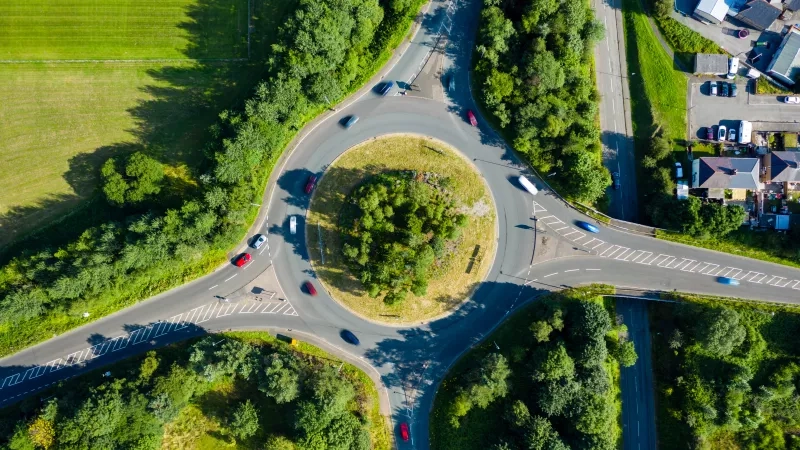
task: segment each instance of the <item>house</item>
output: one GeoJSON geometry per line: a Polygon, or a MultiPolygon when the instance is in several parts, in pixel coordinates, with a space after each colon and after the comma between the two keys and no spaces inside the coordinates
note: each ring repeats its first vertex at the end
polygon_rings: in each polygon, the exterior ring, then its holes
{"type": "Polygon", "coordinates": [[[696,189],[705,189],[707,198],[725,198],[725,190],[733,190],[733,198],[744,198],[747,190],[757,191],[761,186],[759,182],[760,160],[755,158],[705,157],[692,161],[692,171],[691,188],[696,189]]]}
{"type": "Polygon", "coordinates": [[[729,7],[725,0],[700,0],[693,13],[694,17],[701,21],[714,24],[718,24],[722,22],[728,12],[729,7]]]}
{"type": "Polygon", "coordinates": [[[767,30],[777,18],[781,15],[782,11],[764,0],[751,0],[745,4],[743,8],[736,14],[735,18],[755,29],[762,31],[767,30]]]}
{"type": "Polygon", "coordinates": [[[792,151],[775,151],[762,156],[762,163],[764,167],[765,179],[772,182],[795,183],[800,183],[800,152],[792,151]]]}
{"type": "Polygon", "coordinates": [[[786,0],[784,3],[785,8],[789,10],[790,11],[796,11],[800,10],[800,0],[786,0]]]}
{"type": "Polygon", "coordinates": [[[727,56],[723,54],[696,54],[695,56],[694,73],[698,75],[724,75],[728,73],[728,63],[729,61],[727,56]]]}
{"type": "Polygon", "coordinates": [[[795,80],[800,73],[800,32],[796,27],[790,28],[776,52],[772,60],[767,68],[767,72],[781,82],[791,85],[795,85],[795,80]]]}

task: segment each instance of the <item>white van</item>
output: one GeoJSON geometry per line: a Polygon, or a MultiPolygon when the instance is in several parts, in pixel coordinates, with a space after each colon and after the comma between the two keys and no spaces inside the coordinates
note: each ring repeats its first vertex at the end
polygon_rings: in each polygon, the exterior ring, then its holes
{"type": "Polygon", "coordinates": [[[538,191],[534,184],[531,183],[526,177],[522,176],[520,176],[518,180],[521,185],[529,192],[534,195],[535,195],[539,192],[538,191]]]}
{"type": "Polygon", "coordinates": [[[747,144],[751,143],[752,123],[744,120],[740,122],[738,138],[738,142],[741,144],[747,144]]]}
{"type": "Polygon", "coordinates": [[[739,68],[739,61],[738,57],[734,57],[730,59],[729,68],[729,73],[727,74],[727,78],[730,79],[734,79],[738,72],[739,68]]]}

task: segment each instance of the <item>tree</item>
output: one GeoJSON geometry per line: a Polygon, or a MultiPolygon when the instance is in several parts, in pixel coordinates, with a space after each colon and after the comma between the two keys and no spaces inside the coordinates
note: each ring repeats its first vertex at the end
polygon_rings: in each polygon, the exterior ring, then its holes
{"type": "Polygon", "coordinates": [[[526,449],[531,450],[569,450],[569,447],[561,440],[559,435],[552,425],[550,421],[540,416],[534,416],[531,420],[525,438],[526,449]]]}
{"type": "Polygon", "coordinates": [[[250,401],[251,400],[247,400],[243,403],[240,403],[233,412],[232,417],[228,425],[228,429],[237,439],[244,440],[252,436],[257,432],[259,427],[257,411],[250,401]]]}
{"type": "Polygon", "coordinates": [[[545,342],[549,340],[549,334],[553,331],[553,327],[550,324],[543,320],[539,320],[532,323],[530,327],[530,330],[532,333],[536,342],[545,342]]]}
{"type": "Polygon", "coordinates": [[[594,152],[582,151],[572,153],[569,159],[568,167],[567,188],[570,194],[581,200],[589,202],[593,202],[604,195],[606,189],[611,183],[610,175],[607,169],[599,163],[597,156],[594,152]]]}
{"type": "Polygon", "coordinates": [[[654,5],[654,10],[653,12],[656,17],[668,17],[670,13],[674,8],[674,0],[655,0],[654,5]]]}
{"type": "Polygon", "coordinates": [[[154,159],[140,152],[136,152],[130,156],[125,164],[125,177],[117,171],[115,158],[110,158],[102,165],[101,174],[103,181],[103,191],[110,204],[117,206],[122,206],[127,203],[132,204],[142,203],[148,196],[158,194],[161,189],[161,183],[164,177],[163,165],[154,159]]]}
{"type": "Polygon", "coordinates": [[[575,374],[575,366],[573,360],[568,354],[563,342],[558,342],[555,346],[545,347],[540,347],[535,351],[533,360],[535,369],[532,376],[535,381],[545,381],[561,379],[572,379],[575,374]]]}
{"type": "Polygon", "coordinates": [[[283,436],[277,435],[271,435],[267,440],[264,446],[264,450],[295,450],[295,446],[293,442],[287,438],[283,436]]]}
{"type": "Polygon", "coordinates": [[[725,356],[729,354],[744,341],[746,334],[745,328],[740,322],[740,317],[737,312],[729,308],[715,308],[707,311],[697,323],[696,331],[702,346],[708,351],[721,356],[725,356]]]}
{"type": "Polygon", "coordinates": [[[574,321],[571,326],[571,331],[572,335],[578,338],[585,338],[602,340],[611,329],[611,320],[608,313],[601,304],[593,301],[582,301],[574,303],[571,315],[574,321]]]}
{"type": "Polygon", "coordinates": [[[567,407],[580,389],[580,386],[573,380],[562,378],[548,381],[541,385],[538,391],[537,403],[542,412],[549,416],[560,416],[566,411],[567,407]]]}
{"type": "Polygon", "coordinates": [[[614,356],[623,367],[628,367],[633,366],[636,362],[638,358],[634,345],[632,341],[625,341],[619,343],[616,347],[615,355],[614,356]]]}
{"type": "Polygon", "coordinates": [[[39,417],[35,420],[34,420],[28,428],[28,433],[32,442],[37,446],[46,449],[50,449],[53,445],[55,441],[55,432],[52,421],[39,417]]]}
{"type": "Polygon", "coordinates": [[[267,359],[268,362],[264,369],[263,381],[259,384],[259,390],[269,396],[274,398],[277,403],[281,404],[290,402],[297,398],[300,388],[300,384],[299,373],[296,367],[291,363],[291,359],[276,353],[272,353],[267,359]]]}
{"type": "Polygon", "coordinates": [[[649,155],[657,161],[663,160],[670,156],[672,152],[672,145],[670,140],[662,132],[653,137],[651,143],[649,147],[649,155]]]}
{"type": "Polygon", "coordinates": [[[485,408],[498,397],[505,397],[509,388],[507,379],[511,373],[506,360],[503,355],[496,353],[492,353],[483,360],[478,367],[467,375],[468,383],[465,390],[468,394],[471,403],[481,408],[485,408]]]}
{"type": "Polygon", "coordinates": [[[527,425],[531,418],[529,410],[525,403],[520,400],[515,400],[508,409],[506,415],[506,419],[515,429],[520,430],[524,429],[527,425]]]}

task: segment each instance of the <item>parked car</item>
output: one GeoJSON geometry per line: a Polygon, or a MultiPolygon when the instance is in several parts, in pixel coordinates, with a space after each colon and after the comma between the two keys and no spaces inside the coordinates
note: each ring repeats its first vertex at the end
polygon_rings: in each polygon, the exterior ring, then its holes
{"type": "Polygon", "coordinates": [[[292,215],[294,216],[290,216],[290,221],[289,226],[290,224],[290,234],[294,235],[295,233],[296,235],[296,222],[297,224],[296,216],[292,215]]]}
{"type": "Polygon", "coordinates": [[[612,181],[613,189],[618,190],[620,187],[620,176],[619,172],[613,172],[612,175],[612,181]]]}
{"type": "Polygon", "coordinates": [[[266,236],[262,235],[257,235],[256,239],[253,241],[252,246],[255,249],[259,249],[266,241],[266,236]]]}
{"type": "Polygon", "coordinates": [[[739,281],[733,278],[727,277],[718,277],[717,281],[722,284],[730,285],[733,286],[737,286],[739,285],[739,281]]]}
{"type": "Polygon", "coordinates": [[[251,254],[247,253],[243,253],[234,260],[235,265],[238,267],[242,267],[252,260],[251,254]]]}
{"type": "Polygon", "coordinates": [[[736,130],[735,128],[731,128],[729,131],[728,140],[735,142],[736,140],[736,130]]]}
{"type": "Polygon", "coordinates": [[[737,87],[736,83],[731,83],[730,88],[730,92],[729,96],[732,97],[737,97],[737,87]]]}
{"type": "Polygon", "coordinates": [[[409,427],[407,423],[404,422],[400,424],[400,434],[401,438],[404,442],[408,442],[410,438],[409,427]]]}
{"type": "Polygon", "coordinates": [[[452,74],[449,76],[448,83],[448,90],[450,91],[454,91],[455,87],[455,76],[456,75],[452,74]]]}
{"type": "Polygon", "coordinates": [[[317,292],[314,286],[310,281],[306,281],[303,285],[308,294],[312,296],[316,296],[317,292]]]}
{"type": "Polygon", "coordinates": [[[683,178],[683,174],[682,165],[680,162],[676,162],[675,164],[676,170],[676,177],[677,179],[681,179],[683,178]]]}
{"type": "Polygon", "coordinates": [[[310,194],[313,190],[316,184],[317,180],[317,176],[315,175],[310,175],[305,186],[304,190],[306,194],[310,194]]]}
{"type": "Polygon", "coordinates": [[[721,87],[720,96],[727,97],[729,96],[729,83],[725,82],[720,82],[721,87]]]}
{"type": "Polygon", "coordinates": [[[342,330],[340,334],[343,340],[353,345],[359,345],[360,342],[356,336],[351,331],[347,330],[342,330]]]}
{"type": "Polygon", "coordinates": [[[718,141],[722,142],[726,140],[725,139],[727,134],[727,129],[724,125],[720,125],[718,131],[718,141]]]}
{"type": "Polygon", "coordinates": [[[577,224],[576,225],[583,229],[592,233],[599,233],[599,228],[594,225],[584,221],[579,221],[575,223],[577,224]]]}
{"type": "Polygon", "coordinates": [[[391,91],[394,86],[394,82],[392,81],[387,81],[383,86],[380,91],[381,96],[386,96],[391,91]]]}
{"type": "Polygon", "coordinates": [[[784,102],[788,104],[800,104],[800,97],[787,96],[784,98],[784,102]]]}
{"type": "Polygon", "coordinates": [[[530,193],[534,195],[538,194],[538,190],[533,183],[530,182],[526,177],[522,176],[521,175],[518,179],[520,185],[530,193]]]}
{"type": "Polygon", "coordinates": [[[715,133],[714,132],[714,127],[712,126],[710,126],[706,128],[706,139],[709,140],[714,140],[715,133]]]}
{"type": "Polygon", "coordinates": [[[359,119],[359,117],[355,115],[351,115],[344,125],[344,128],[347,129],[351,128],[359,119]]]}
{"type": "Polygon", "coordinates": [[[717,83],[716,81],[710,81],[709,84],[709,91],[710,95],[715,96],[718,94],[717,83]]]}
{"type": "Polygon", "coordinates": [[[478,123],[476,117],[471,109],[467,111],[467,116],[469,121],[472,126],[476,127],[478,123]]]}

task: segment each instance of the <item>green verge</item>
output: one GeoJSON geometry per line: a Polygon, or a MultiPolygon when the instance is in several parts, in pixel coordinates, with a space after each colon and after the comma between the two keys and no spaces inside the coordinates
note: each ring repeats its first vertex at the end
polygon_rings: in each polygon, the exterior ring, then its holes
{"type": "Polygon", "coordinates": [[[681,23],[670,17],[655,17],[655,21],[662,35],[668,44],[675,53],[675,57],[679,60],[685,70],[692,70],[694,55],[698,53],[715,54],[724,54],[725,52],[719,45],[681,23]]]}
{"type": "MultiPolygon", "coordinates": [[[[206,275],[228,260],[227,252],[239,244],[249,230],[249,226],[242,226],[224,236],[218,236],[207,253],[192,255],[188,258],[175,260],[171,264],[142,271],[98,296],[85,298],[64,310],[57,310],[34,319],[0,327],[0,357],[11,354],[70,330],[81,326],[148,298],[206,275]],[[92,310],[92,316],[87,319],[81,313],[92,310]]],[[[348,91],[343,94],[345,98],[360,89],[391,57],[395,49],[409,33],[416,14],[398,17],[396,22],[386,24],[379,37],[381,44],[371,65],[360,70],[348,91]]],[[[263,192],[274,167],[282,153],[276,151],[270,159],[262,163],[259,177],[252,177],[252,187],[259,192],[263,192]]],[[[302,123],[306,124],[328,109],[321,105],[302,118],[302,123]]],[[[246,223],[252,224],[258,214],[258,207],[253,207],[247,217],[246,223]]],[[[303,127],[300,127],[288,136],[281,147],[285,149],[303,127]]],[[[411,11],[418,11],[427,0],[413,0],[411,11]]],[[[79,226],[86,224],[77,217],[73,223],[79,226]]],[[[95,216],[106,218],[102,212],[95,216]]],[[[81,230],[72,230],[79,235],[81,230]]]]}
{"type": "MultiPolygon", "coordinates": [[[[523,398],[534,415],[535,394],[532,390],[530,358],[526,358],[526,346],[537,347],[532,338],[531,323],[540,317],[542,303],[553,302],[566,305],[570,302],[595,302],[602,305],[611,318],[615,317],[613,286],[591,285],[586,287],[572,289],[543,297],[517,311],[478,345],[462,355],[450,369],[437,390],[430,418],[431,449],[436,450],[483,450],[491,448],[499,439],[509,437],[509,425],[506,421],[509,397],[523,398]],[[502,354],[508,361],[512,373],[509,378],[509,394],[504,398],[496,399],[485,408],[473,406],[465,416],[458,418],[458,427],[453,426],[453,406],[465,383],[464,376],[490,354],[502,354]]],[[[620,449],[622,441],[621,412],[622,405],[619,384],[620,368],[616,359],[609,356],[602,365],[612,384],[606,394],[605,402],[610,406],[608,413],[613,416],[604,432],[620,449]]],[[[569,436],[574,438],[577,433],[574,420],[560,421],[553,418],[562,438],[569,436]]],[[[611,346],[616,344],[621,327],[613,327],[605,337],[605,342],[611,346]]],[[[569,324],[569,315],[564,322],[569,324]]]]}

